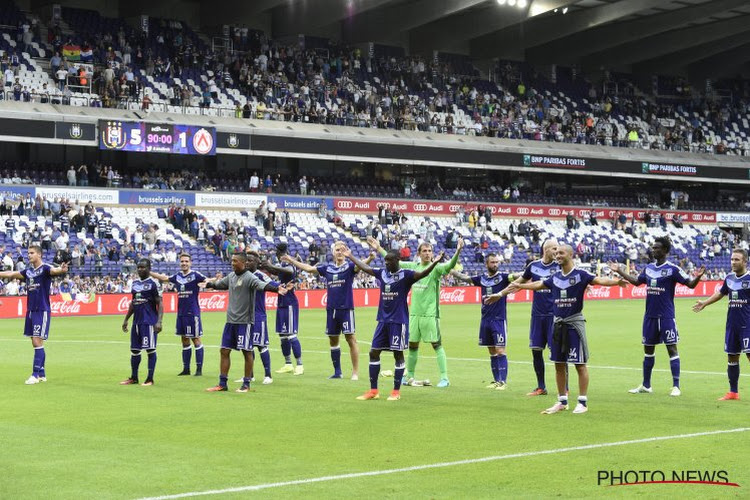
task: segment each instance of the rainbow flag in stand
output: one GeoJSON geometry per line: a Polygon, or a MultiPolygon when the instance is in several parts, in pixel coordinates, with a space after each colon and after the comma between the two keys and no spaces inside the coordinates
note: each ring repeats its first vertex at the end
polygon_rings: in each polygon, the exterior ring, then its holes
{"type": "Polygon", "coordinates": [[[63,57],[68,59],[70,61],[79,61],[81,58],[81,50],[80,46],[76,45],[71,45],[65,44],[62,49],[62,53],[63,57]]]}

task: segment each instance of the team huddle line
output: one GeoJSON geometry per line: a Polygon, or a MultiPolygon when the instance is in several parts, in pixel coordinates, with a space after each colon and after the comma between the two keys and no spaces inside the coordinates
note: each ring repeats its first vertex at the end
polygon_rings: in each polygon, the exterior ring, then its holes
{"type": "MultiPolygon", "coordinates": [[[[451,386],[440,328],[439,290],[441,277],[450,273],[458,280],[482,289],[482,300],[479,345],[488,349],[493,382],[487,388],[501,391],[507,388],[508,362],[506,353],[507,323],[507,296],[521,290],[534,291],[529,336],[537,387],[526,395],[546,396],[544,349],[548,347],[554,367],[558,402],[541,413],[554,414],[568,409],[568,366],[572,363],[577,373],[579,390],[574,415],[588,412],[588,346],[583,304],[588,285],[608,286],[647,285],[642,341],[644,352],[642,384],[628,392],[635,394],[650,393],[656,346],[664,343],[668,354],[672,381],[671,397],[681,396],[678,346],[679,336],[673,305],[676,283],[695,289],[706,269],[701,268],[691,277],[667,260],[672,245],[667,237],[658,237],[651,246],[653,261],[636,277],[618,263],[608,263],[619,278],[598,277],[574,266],[572,247],[550,239],[544,243],[541,258],[528,264],[522,274],[500,273],[498,255],[487,255],[485,273],[475,276],[463,275],[456,267],[464,242],[459,238],[455,254],[445,263],[443,253],[435,257],[430,243],[419,244],[417,262],[401,262],[396,251],[385,252],[373,238],[367,238],[373,252],[362,262],[340,240],[333,245],[333,262],[312,266],[289,257],[286,243],[276,245],[277,266],[252,251],[232,255],[232,273],[220,279],[210,279],[191,268],[190,254],[180,255],[180,272],[170,276],[152,272],[148,258],[137,262],[138,279],[133,282],[131,303],[122,325],[123,332],[130,333],[131,375],[121,385],[138,385],[142,352],[146,350],[148,369],[143,386],[153,385],[157,358],[156,350],[163,314],[161,283],[170,283],[179,296],[175,335],[181,336],[183,369],[179,376],[191,375],[192,356],[195,352],[196,376],[202,375],[204,357],[199,292],[204,289],[228,290],[228,309],[220,347],[220,372],[218,385],[206,389],[210,392],[227,392],[231,350],[243,353],[244,371],[237,392],[247,393],[253,380],[256,348],[264,369],[263,385],[273,383],[265,301],[266,292],[279,294],[275,331],[279,335],[284,364],[276,373],[304,374],[301,345],[298,338],[299,304],[294,290],[299,271],[320,275],[327,282],[328,296],[326,326],[334,379],[342,378],[340,338],[343,333],[350,350],[353,380],[359,379],[359,348],[357,344],[352,284],[359,270],[376,278],[380,289],[380,299],[369,356],[370,389],[356,399],[379,400],[380,358],[382,351],[392,351],[395,363],[393,388],[387,399],[392,402],[401,399],[401,386],[431,385],[429,381],[415,378],[420,343],[430,343],[435,352],[439,373],[438,388],[451,386]],[[384,267],[370,266],[378,254],[383,257],[384,267]],[[411,293],[411,311],[406,297],[411,293]]],[[[730,390],[720,400],[738,400],[739,359],[744,352],[750,360],[750,333],[746,328],[750,315],[750,275],[747,271],[748,253],[738,248],[731,255],[732,272],[714,295],[693,305],[696,313],[727,295],[729,299],[725,340],[730,390]]],[[[67,262],[56,268],[42,262],[42,249],[34,244],[28,248],[29,267],[21,272],[0,271],[0,278],[26,280],[28,291],[24,335],[31,338],[34,354],[32,374],[25,383],[31,385],[46,381],[44,342],[49,335],[51,277],[67,274],[67,262]]]]}

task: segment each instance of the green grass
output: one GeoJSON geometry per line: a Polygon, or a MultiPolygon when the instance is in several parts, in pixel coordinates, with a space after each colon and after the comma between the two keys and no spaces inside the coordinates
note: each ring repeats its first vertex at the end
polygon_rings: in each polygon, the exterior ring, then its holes
{"type": "MultiPolygon", "coordinates": [[[[219,338],[224,318],[222,314],[205,314],[206,365],[204,378],[175,376],[182,366],[178,339],[172,335],[174,316],[165,317],[166,332],[161,334],[155,387],[121,387],[118,382],[129,375],[128,336],[119,332],[122,317],[54,318],[47,350],[49,383],[30,386],[22,384],[30,373],[32,352],[19,320],[3,320],[0,335],[0,379],[4,383],[0,405],[0,498],[131,498],[236,487],[636,439],[746,427],[750,408],[746,401],[719,403],[715,399],[727,390],[723,336],[726,303],[697,314],[690,312],[691,300],[677,300],[683,395],[670,399],[671,380],[665,349],[658,348],[652,395],[629,395],[626,390],[640,383],[642,301],[590,302],[586,305],[591,355],[590,413],[543,416],[538,412],[553,403],[553,396],[528,398],[524,394],[536,385],[527,344],[529,305],[511,304],[509,312],[509,389],[504,393],[483,388],[491,377],[485,349],[476,346],[479,306],[443,307],[442,331],[449,360],[451,388],[404,388],[401,402],[358,402],[354,398],[368,388],[366,352],[374,324],[374,308],[356,311],[363,356],[360,382],[325,379],[331,372],[327,341],[323,334],[324,311],[301,311],[301,336],[306,372],[302,377],[276,375],[273,386],[256,385],[250,394],[206,394],[203,389],[216,383],[219,338]]],[[[744,450],[750,445],[750,431],[532,456],[368,477],[360,477],[220,495],[224,498],[348,497],[353,498],[420,498],[573,497],[611,495],[622,497],[675,495],[697,497],[743,496],[750,483],[744,450]],[[650,485],[607,488],[597,485],[597,470],[725,470],[741,488],[700,485],[650,485]]],[[[429,346],[423,347],[416,375],[437,380],[436,362],[429,346]]],[[[240,355],[234,352],[231,379],[241,375],[240,355]]],[[[274,368],[282,363],[275,335],[272,341],[274,368]]],[[[384,369],[392,369],[392,357],[384,352],[384,369]]],[[[341,355],[346,374],[349,362],[346,346],[341,355]]],[[[552,366],[547,367],[548,386],[552,386],[552,366]]],[[[393,379],[380,379],[386,390],[393,379]]],[[[572,396],[578,393],[572,377],[572,396]]],[[[743,374],[741,388],[750,380],[743,374]]]]}

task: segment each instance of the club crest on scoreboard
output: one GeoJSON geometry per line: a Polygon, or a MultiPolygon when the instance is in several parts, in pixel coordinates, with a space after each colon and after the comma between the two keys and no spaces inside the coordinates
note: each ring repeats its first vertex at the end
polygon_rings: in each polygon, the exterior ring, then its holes
{"type": "Polygon", "coordinates": [[[126,142],[125,133],[121,122],[116,121],[107,122],[102,138],[103,144],[109,149],[122,149],[126,142]]]}

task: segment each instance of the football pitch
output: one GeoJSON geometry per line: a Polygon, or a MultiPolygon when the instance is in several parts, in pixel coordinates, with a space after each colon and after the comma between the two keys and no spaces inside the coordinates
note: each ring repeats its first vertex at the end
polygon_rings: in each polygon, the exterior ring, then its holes
{"type": "MultiPolygon", "coordinates": [[[[3,385],[0,407],[0,498],[172,498],[202,496],[213,498],[495,498],[679,496],[708,498],[748,496],[750,476],[745,453],[750,445],[750,407],[746,401],[716,402],[728,390],[723,345],[726,300],[697,315],[690,310],[693,299],[676,300],[682,367],[682,397],[670,398],[671,377],[665,348],[658,347],[652,394],[631,395],[626,391],[641,383],[643,301],[589,301],[585,307],[591,355],[588,414],[539,415],[554,402],[553,366],[547,363],[548,396],[526,397],[536,385],[528,343],[529,304],[509,304],[508,389],[503,392],[484,388],[491,380],[487,350],[477,346],[479,305],[443,306],[441,327],[451,382],[449,389],[404,387],[400,402],[354,400],[368,389],[367,353],[374,325],[375,308],[357,310],[361,358],[360,381],[351,381],[348,349],[342,338],[343,380],[326,380],[332,372],[322,310],[301,310],[300,331],[305,372],[302,376],[274,374],[273,385],[254,384],[250,394],[237,394],[231,380],[241,376],[241,355],[233,353],[229,393],[206,393],[204,389],[217,383],[218,349],[224,314],[204,314],[204,340],[207,351],[203,377],[176,377],[182,366],[179,339],[173,335],[174,315],[165,315],[154,387],[118,385],[130,372],[129,336],[120,332],[122,317],[53,318],[47,350],[47,382],[25,387],[32,360],[31,342],[21,336],[22,320],[0,321],[0,379],[3,385]],[[611,486],[603,474],[622,474],[628,471],[649,471],[645,481],[678,479],[709,480],[707,474],[726,471],[714,480],[738,483],[739,487],[704,484],[654,484],[611,486]]],[[[416,377],[437,381],[437,364],[430,345],[422,346],[416,377]]],[[[276,334],[271,333],[273,370],[283,363],[276,334]]],[[[750,364],[743,358],[739,392],[750,385],[750,364]]],[[[383,352],[382,369],[393,369],[392,355],[383,352]]],[[[380,378],[381,393],[390,391],[393,378],[380,378]]],[[[578,379],[571,373],[571,402],[574,406],[578,379]]],[[[254,372],[263,375],[259,357],[254,372]]],[[[140,378],[145,379],[145,355],[140,378]]]]}

